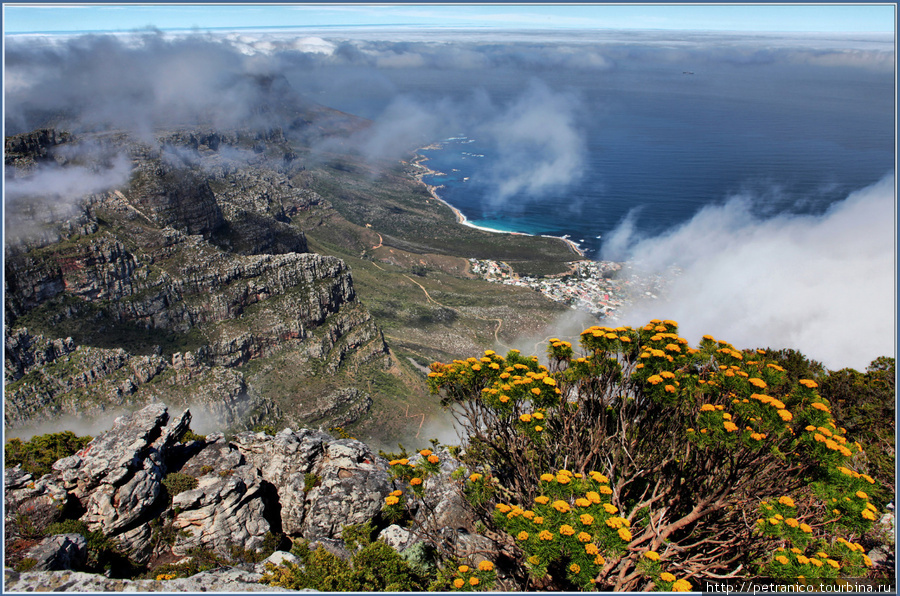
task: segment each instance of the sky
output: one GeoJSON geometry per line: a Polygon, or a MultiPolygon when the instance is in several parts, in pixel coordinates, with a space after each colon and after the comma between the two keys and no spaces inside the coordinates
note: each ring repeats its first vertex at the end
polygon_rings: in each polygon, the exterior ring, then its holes
{"type": "Polygon", "coordinates": [[[666,5],[504,4],[338,4],[334,5],[282,4],[264,5],[260,4],[170,5],[43,3],[6,3],[4,7],[3,27],[6,34],[46,32],[125,31],[150,27],[162,30],[285,27],[332,28],[367,26],[390,27],[488,27],[493,28],[588,29],[592,28],[785,32],[895,32],[895,5],[854,4],[836,5],[810,4],[776,5],[666,5]]]}

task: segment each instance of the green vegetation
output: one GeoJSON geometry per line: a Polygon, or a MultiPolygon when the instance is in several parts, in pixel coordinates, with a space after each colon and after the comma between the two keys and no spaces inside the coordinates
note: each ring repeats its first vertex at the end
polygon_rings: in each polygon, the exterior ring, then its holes
{"type": "Polygon", "coordinates": [[[427,578],[418,572],[393,549],[385,543],[371,540],[371,525],[359,527],[348,526],[344,528],[348,548],[354,551],[349,561],[340,558],[320,546],[313,551],[305,541],[298,541],[290,551],[301,560],[300,566],[289,563],[279,567],[268,565],[266,573],[260,581],[269,585],[293,589],[311,589],[319,591],[422,591],[428,587],[427,578]]]}
{"type": "MultiPolygon", "coordinates": [[[[677,335],[676,322],[654,320],[642,328],[593,326],[582,333],[580,354],[569,342],[550,339],[548,367],[514,350],[504,357],[489,350],[482,356],[432,366],[429,383],[453,412],[467,439],[458,457],[466,470],[459,482],[487,528],[506,534],[518,568],[528,572],[507,588],[689,591],[695,580],[711,576],[828,579],[865,576],[871,563],[859,542],[869,535],[880,512],[872,496],[882,489],[870,474],[872,458],[839,422],[836,405],[824,396],[828,381],[793,376],[763,350],[740,350],[707,335],[695,349],[677,335]]],[[[880,358],[865,375],[837,374],[833,380],[848,392],[869,388],[869,398],[856,400],[865,413],[892,391],[892,361],[880,358]]],[[[413,496],[392,494],[384,509],[405,508],[413,496]]],[[[795,371],[814,371],[817,367],[793,357],[795,371]]],[[[409,465],[408,459],[390,462],[401,471],[409,465]]],[[[894,418],[883,418],[886,428],[894,418]]]]}
{"type": "Polygon", "coordinates": [[[89,436],[80,437],[69,431],[47,434],[33,437],[29,440],[24,442],[16,437],[7,441],[4,452],[4,463],[6,467],[11,467],[21,464],[23,470],[39,477],[52,471],[52,464],[58,460],[76,453],[93,439],[89,436]]]}
{"type": "Polygon", "coordinates": [[[190,475],[178,472],[170,472],[163,478],[162,483],[166,490],[170,500],[175,496],[183,492],[196,488],[198,484],[198,480],[190,475]]]}

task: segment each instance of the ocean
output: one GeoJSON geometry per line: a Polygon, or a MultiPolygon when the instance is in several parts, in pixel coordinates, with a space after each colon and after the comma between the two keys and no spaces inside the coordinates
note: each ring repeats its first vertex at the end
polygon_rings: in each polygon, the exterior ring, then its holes
{"type": "MultiPolygon", "coordinates": [[[[541,73],[542,85],[577,98],[577,129],[582,141],[580,165],[569,181],[534,193],[522,192],[497,199],[497,187],[491,180],[503,150],[492,135],[480,135],[478,130],[461,130],[418,152],[428,158],[425,165],[440,174],[424,177],[426,183],[439,187],[438,196],[461,211],[472,225],[498,230],[569,237],[592,259],[601,256],[605,238],[628,218],[640,237],[658,236],[690,220],[704,207],[739,195],[750,200],[755,216],[766,217],[787,213],[820,214],[852,192],[875,183],[893,170],[895,161],[893,77],[863,69],[786,67],[782,64],[734,65],[711,63],[705,69],[684,70],[670,64],[582,77],[571,71],[541,73]]],[[[441,92],[460,95],[477,84],[500,101],[511,101],[527,87],[520,78],[497,76],[473,81],[470,73],[444,72],[439,80],[402,80],[409,92],[441,86],[441,92]]]]}

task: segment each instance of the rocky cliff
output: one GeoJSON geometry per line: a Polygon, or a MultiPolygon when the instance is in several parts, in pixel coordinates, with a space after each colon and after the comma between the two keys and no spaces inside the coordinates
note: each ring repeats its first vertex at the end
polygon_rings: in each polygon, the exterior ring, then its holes
{"type": "MultiPolygon", "coordinates": [[[[144,569],[184,559],[199,548],[228,557],[236,546],[245,551],[261,551],[277,535],[322,544],[335,553],[347,552],[341,540],[344,526],[375,521],[384,539],[400,551],[427,538],[379,519],[385,496],[397,489],[409,490],[391,480],[388,462],[356,439],[337,439],[322,431],[285,429],[273,435],[243,431],[228,440],[220,434],[184,441],[192,417],[188,410],[172,415],[164,404],[152,404],[135,413],[117,418],[111,429],[97,437],[77,453],[56,461],[52,473],[36,478],[17,467],[4,469],[4,484],[7,566],[13,567],[30,558],[32,571],[84,570],[86,545],[82,534],[51,535],[38,543],[28,537],[44,532],[54,522],[77,519],[114,542],[118,550],[144,569]]],[[[437,512],[425,528],[432,537],[456,541],[461,553],[491,548],[485,538],[458,532],[475,530],[461,495],[453,489],[451,458],[446,457],[446,471],[430,481],[428,510],[437,512]]],[[[48,575],[24,578],[12,573],[6,580],[65,584],[72,576],[48,575]]],[[[109,570],[114,577],[124,577],[126,567],[109,570]]]]}
{"type": "MultiPolygon", "coordinates": [[[[340,409],[339,423],[347,423],[347,409],[334,406],[340,399],[299,403],[284,391],[272,391],[270,357],[290,360],[296,386],[305,377],[389,364],[384,337],[356,295],[350,271],[341,260],[308,252],[305,236],[290,216],[322,200],[314,192],[294,185],[290,178],[303,169],[282,133],[185,129],[156,134],[152,140],[134,138],[121,132],[73,135],[45,129],[6,139],[8,178],[18,190],[7,204],[5,259],[6,426],[16,428],[66,415],[91,416],[164,399],[172,404],[192,404],[225,425],[250,426],[268,421],[303,422],[307,410],[327,424],[321,412],[340,409]],[[74,182],[86,177],[112,180],[104,190],[74,182]],[[127,177],[112,183],[125,158],[127,177]],[[96,190],[84,195],[70,188],[96,190]]],[[[347,388],[339,379],[314,392],[325,396],[347,388]]]]}

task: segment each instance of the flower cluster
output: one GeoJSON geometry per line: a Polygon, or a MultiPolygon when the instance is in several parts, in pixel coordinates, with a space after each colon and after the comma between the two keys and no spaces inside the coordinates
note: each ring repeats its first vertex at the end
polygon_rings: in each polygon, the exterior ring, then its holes
{"type": "Polygon", "coordinates": [[[631,521],[619,515],[619,509],[610,501],[613,491],[606,476],[595,470],[585,475],[566,470],[542,474],[539,481],[541,493],[529,508],[513,504],[497,503],[493,516],[497,525],[511,535],[525,554],[529,573],[536,578],[545,577],[550,565],[556,562],[565,564],[570,581],[587,589],[592,588],[593,579],[606,563],[606,556],[619,556],[633,539],[631,521]]]}
{"type": "Polygon", "coordinates": [[[492,590],[496,581],[496,572],[494,564],[488,560],[482,560],[476,565],[464,564],[458,565],[450,579],[450,583],[454,591],[488,591],[492,590]]]}

